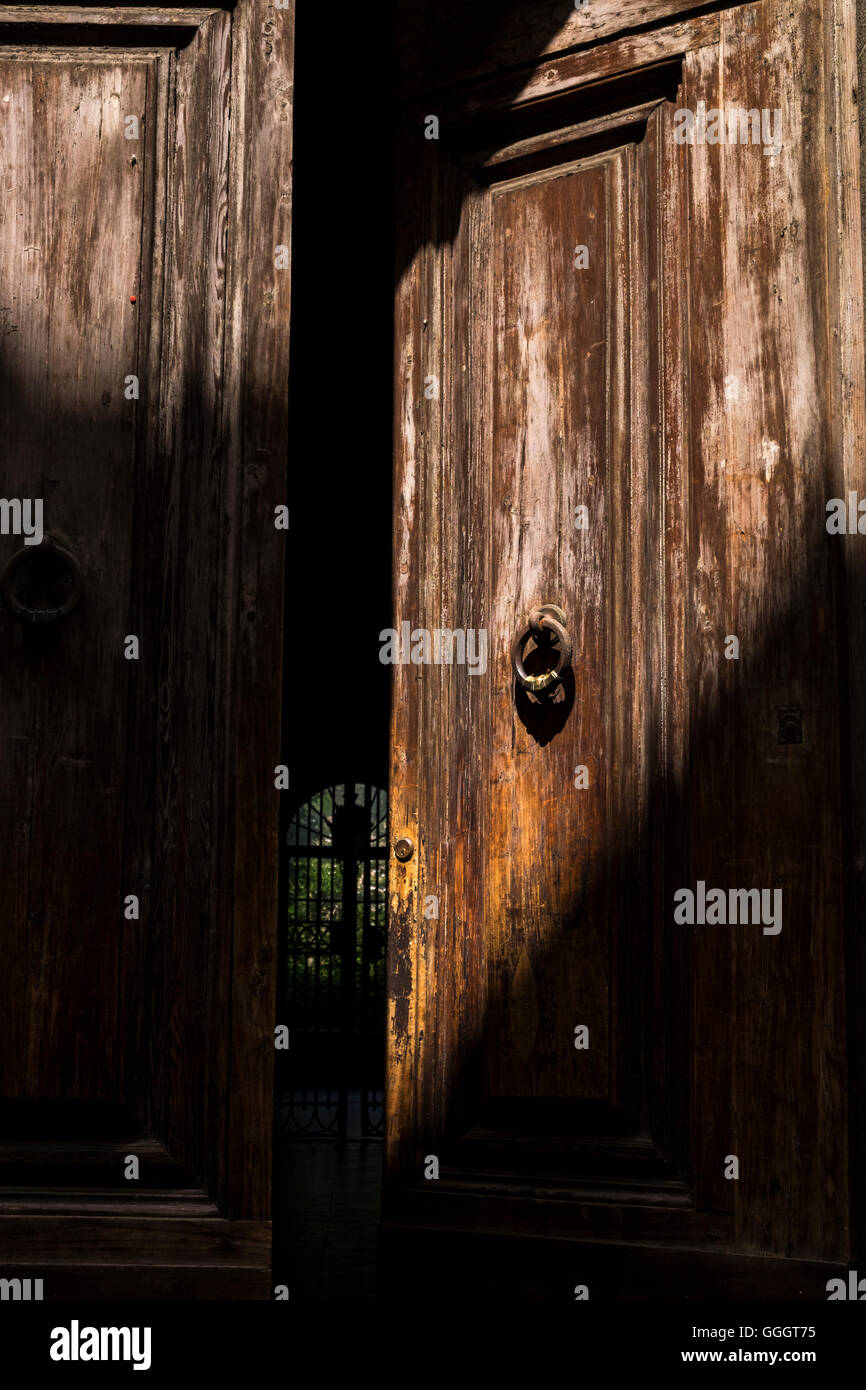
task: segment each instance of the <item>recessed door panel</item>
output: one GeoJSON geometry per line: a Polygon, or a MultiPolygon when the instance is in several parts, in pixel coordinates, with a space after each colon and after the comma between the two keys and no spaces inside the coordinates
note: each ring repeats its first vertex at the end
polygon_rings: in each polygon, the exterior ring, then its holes
{"type": "MultiPolygon", "coordinates": [[[[494,631],[520,634],[538,604],[561,604],[574,651],[571,667],[552,695],[536,694],[516,682],[510,643],[496,642],[492,660],[491,840],[487,884],[489,1022],[487,1050],[491,1095],[615,1101],[617,1092],[617,1010],[627,1011],[636,1001],[617,998],[617,962],[642,948],[637,916],[625,914],[605,873],[615,831],[607,819],[615,784],[628,795],[632,786],[616,768],[633,708],[622,701],[633,641],[622,602],[632,526],[646,524],[631,498],[631,417],[645,393],[631,373],[629,307],[633,251],[628,220],[636,151],[627,145],[604,155],[494,186],[490,193],[490,293],[493,306],[492,533],[494,631]]],[[[543,640],[533,647],[539,671],[551,661],[543,640]]],[[[629,808],[620,797],[615,816],[628,817],[629,808]]]]}
{"type": "Polygon", "coordinates": [[[0,1094],[8,1097],[113,1099],[116,1095],[119,961],[124,938],[122,866],[129,687],[137,668],[123,658],[123,640],[129,628],[133,520],[136,508],[136,406],[127,378],[142,378],[139,307],[145,210],[153,201],[153,161],[143,157],[142,143],[124,140],[125,115],[144,121],[156,72],[155,59],[98,57],[85,64],[71,56],[0,58],[0,174],[4,190],[0,229],[0,300],[4,308],[0,412],[4,421],[3,488],[6,498],[35,499],[46,537],[73,558],[61,564],[36,535],[2,538],[6,583],[38,612],[14,612],[5,601],[0,612],[3,785],[10,832],[2,837],[3,878],[20,884],[13,910],[4,914],[3,1014],[7,1033],[0,1059],[0,1094]],[[66,592],[70,562],[80,571],[81,597],[68,617],[49,617],[66,592]],[[12,573],[12,557],[29,546],[31,552],[12,573]]]}

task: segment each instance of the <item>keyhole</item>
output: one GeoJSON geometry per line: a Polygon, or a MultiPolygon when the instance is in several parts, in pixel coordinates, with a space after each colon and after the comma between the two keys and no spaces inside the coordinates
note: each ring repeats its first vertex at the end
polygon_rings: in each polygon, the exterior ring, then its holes
{"type": "Polygon", "coordinates": [[[31,557],[25,558],[18,566],[12,580],[12,593],[22,606],[35,612],[51,612],[63,606],[72,594],[75,582],[73,574],[65,560],[51,548],[40,546],[31,557]]]}

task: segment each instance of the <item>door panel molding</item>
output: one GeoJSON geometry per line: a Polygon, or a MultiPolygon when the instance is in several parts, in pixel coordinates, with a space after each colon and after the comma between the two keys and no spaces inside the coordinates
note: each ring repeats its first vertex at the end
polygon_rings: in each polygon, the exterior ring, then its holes
{"type": "MultiPolygon", "coordinates": [[[[609,408],[635,415],[634,443],[625,435],[610,455],[617,432],[611,417],[604,428],[603,447],[614,465],[602,476],[596,505],[608,516],[621,518],[608,538],[603,587],[622,591],[607,646],[603,726],[615,730],[614,712],[645,679],[646,706],[634,708],[630,739],[612,747],[605,814],[610,842],[616,815],[623,816],[621,793],[617,807],[613,788],[629,787],[636,798],[629,825],[645,814],[651,767],[662,782],[667,772],[660,761],[670,717],[661,706],[661,669],[645,669],[652,656],[632,635],[641,632],[640,612],[657,611],[662,651],[666,617],[664,549],[654,554],[647,534],[678,487],[658,444],[648,453],[642,441],[647,428],[658,441],[660,413],[673,425],[679,405],[675,390],[665,396],[663,380],[653,387],[649,375],[662,359],[661,338],[673,334],[672,358],[682,332],[677,301],[669,302],[668,281],[676,281],[681,295],[686,281],[679,253],[662,267],[658,257],[660,188],[667,190],[670,221],[677,221],[677,180],[658,127],[670,135],[670,102],[658,94],[675,92],[681,60],[652,65],[638,86],[649,97],[642,106],[616,110],[616,100],[634,102],[635,84],[615,79],[526,110],[513,111],[498,123],[499,144],[492,146],[490,122],[468,122],[445,136],[450,176],[462,191],[463,211],[454,244],[431,254],[418,270],[433,294],[424,315],[435,313],[437,276],[442,278],[441,303],[454,303],[448,341],[467,344],[459,381],[446,352],[431,344],[426,366],[441,362],[442,399],[459,399],[462,409],[443,411],[442,461],[419,463],[423,488],[442,470],[441,496],[459,495],[462,458],[474,460],[463,486],[478,490],[464,495],[454,512],[491,516],[490,484],[500,464],[488,450],[487,440],[499,437],[493,384],[506,378],[484,344],[492,340],[493,290],[502,284],[503,269],[492,249],[505,244],[494,236],[491,220],[499,198],[524,194],[553,180],[600,178],[601,217],[607,219],[603,275],[594,297],[611,284],[601,335],[609,340],[609,408]],[[470,363],[479,384],[466,384],[470,363]],[[456,278],[462,274],[468,282],[464,297],[456,278]],[[632,538],[629,517],[639,519],[632,538]]],[[[598,940],[598,966],[609,971],[611,1044],[601,1043],[601,1062],[608,1053],[613,1070],[598,1079],[604,1089],[586,1094],[584,1077],[569,1105],[559,1080],[548,1094],[557,1104],[556,1120],[533,1119],[533,1165],[552,1175],[579,1171],[598,1180],[628,1175],[635,1184],[647,1171],[677,1176],[671,1161],[689,1152],[682,1136],[673,1135],[678,1108],[663,1083],[671,1049],[670,957],[683,947],[671,941],[658,916],[639,917],[663,899],[660,885],[634,897],[634,941],[625,948],[606,935],[598,940]],[[553,1133],[569,1133],[569,1143],[553,1143],[553,1133]],[[653,1038],[648,1025],[653,1017],[663,1021],[653,1038]]],[[[516,1120],[513,1101],[484,1099],[484,1056],[500,1056],[516,1024],[501,1016],[502,982],[484,989],[483,976],[496,952],[488,927],[476,958],[477,974],[468,970],[460,988],[460,1010],[476,1021],[472,1038],[462,1043],[467,1060],[456,1098],[425,1096],[427,1146],[448,1136],[453,1147],[442,1156],[442,1175],[485,1166],[514,1171],[531,1160],[519,1136],[526,1133],[527,1100],[516,1120]],[[483,1040],[492,1027],[498,1031],[499,1043],[483,1040]]],[[[460,713],[454,675],[445,669],[440,689],[421,702],[426,731],[418,734],[421,748],[438,726],[447,728],[450,747],[455,728],[464,727],[481,783],[497,789],[481,814],[504,826],[521,795],[512,773],[491,763],[489,747],[506,747],[510,734],[495,727],[482,690],[471,729],[460,713]],[[447,718],[441,714],[441,698],[452,704],[447,718]]],[[[443,859],[425,864],[423,838],[418,870],[431,882],[460,882],[459,867],[449,860],[449,815],[432,800],[426,808],[426,824],[441,826],[443,859]]],[[[490,579],[483,570],[464,583],[443,577],[442,592],[491,616],[497,609],[490,579]]],[[[402,599],[429,603],[428,626],[459,626],[456,613],[438,611],[439,596],[411,577],[400,581],[402,599]]],[[[512,718],[507,643],[499,642],[492,660],[493,697],[508,725],[512,718]]],[[[425,171],[425,209],[432,222],[452,192],[440,170],[425,171]]],[[[487,870],[487,897],[474,905],[479,921],[495,922],[498,902],[511,901],[507,886],[487,870]]],[[[417,1027],[440,1038],[454,1006],[443,998],[417,1027]]],[[[541,595],[529,590],[509,600],[510,628],[520,627],[519,614],[541,595]]],[[[564,493],[543,500],[553,528],[562,524],[564,493]]],[[[453,551],[443,542],[443,560],[456,568],[466,563],[452,532],[453,551]]],[[[507,540],[496,539],[490,552],[521,568],[520,553],[507,557],[507,540]]],[[[394,835],[412,823],[406,804],[394,809],[394,835]]],[[[634,864],[600,875],[608,886],[627,880],[634,864]]],[[[539,821],[529,833],[528,845],[554,831],[539,821]]],[[[528,905],[510,904],[526,931],[528,905]]],[[[478,838],[492,850],[495,843],[483,820],[478,838]]],[[[503,866],[510,865],[517,850],[513,842],[501,852],[503,866]]],[[[598,902],[590,914],[606,921],[609,906],[598,902]]],[[[395,701],[397,724],[407,711],[399,695],[395,701]]],[[[512,496],[518,475],[498,488],[512,496]]],[[[395,871],[408,883],[414,883],[411,867],[395,871]]],[[[657,862],[664,863],[665,843],[658,835],[657,862]]],[[[426,369],[415,360],[416,391],[426,369]]],[[[565,779],[564,765],[544,775],[565,779]]],[[[639,854],[645,866],[651,862],[647,844],[639,854]]],[[[553,1008],[554,990],[540,1012],[553,1008]]],[[[520,719],[531,719],[528,703],[520,719]]]]}
{"type": "MultiPolygon", "coordinates": [[[[621,34],[651,44],[654,33],[672,30],[674,17],[705,8],[690,0],[643,0],[626,8],[616,0],[596,0],[582,9],[566,7],[551,0],[510,10],[492,0],[481,0],[468,14],[457,0],[438,6],[434,16],[422,8],[413,10],[411,0],[398,0],[398,93],[408,99],[421,90],[436,92],[478,86],[493,73],[519,74],[542,62],[547,76],[576,50],[600,50],[621,34]]],[[[715,6],[716,12],[737,5],[737,0],[715,6]]]]}

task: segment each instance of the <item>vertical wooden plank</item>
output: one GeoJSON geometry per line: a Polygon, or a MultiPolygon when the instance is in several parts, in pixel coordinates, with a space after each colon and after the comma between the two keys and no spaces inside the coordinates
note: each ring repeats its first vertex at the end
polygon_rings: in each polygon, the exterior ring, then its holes
{"type": "Polygon", "coordinates": [[[491,1094],[610,1099],[611,964],[610,923],[604,872],[610,783],[619,773],[609,719],[617,628],[612,530],[626,526],[622,455],[628,448],[622,365],[627,356],[624,277],[628,244],[620,154],[494,188],[491,257],[496,315],[494,334],[493,492],[488,541],[493,571],[491,680],[493,687],[491,840],[479,858],[489,889],[485,928],[489,958],[488,1069],[491,1094]],[[515,686],[510,644],[526,627],[531,607],[548,601],[562,606],[576,654],[558,705],[543,709],[515,686]],[[590,1047],[580,1052],[572,1044],[577,1023],[589,1027],[590,1047]],[[575,241],[589,242],[589,265],[575,269],[575,241]],[[575,767],[589,766],[590,787],[575,789],[575,767]],[[587,508],[588,530],[575,529],[575,507],[587,508]]]}
{"type": "Polygon", "coordinates": [[[285,499],[290,291],[290,271],[274,267],[276,246],[291,246],[292,95],[294,7],[284,11],[257,0],[240,0],[232,19],[232,122],[228,233],[228,266],[225,410],[226,482],[222,505],[224,625],[218,636],[219,702],[228,715],[220,735],[218,802],[225,816],[221,841],[227,870],[219,875],[220,922],[232,921],[232,995],[227,1204],[232,1217],[269,1220],[278,872],[278,795],[274,786],[274,766],[283,760],[279,747],[285,534],[274,529],[274,509],[285,499]]]}
{"type": "MultiPolygon", "coordinates": [[[[848,498],[851,492],[866,498],[866,382],[864,378],[864,283],[863,230],[866,220],[863,179],[864,86],[858,79],[858,56],[863,67],[862,32],[858,43],[857,15],[864,13],[858,0],[830,0],[824,11],[824,79],[829,95],[829,115],[826,124],[826,163],[832,174],[828,267],[832,306],[830,419],[838,441],[827,470],[827,496],[848,498]]],[[[838,590],[845,622],[846,647],[842,653],[839,688],[847,688],[847,703],[842,704],[841,768],[845,817],[845,912],[847,955],[851,1125],[852,1263],[861,1265],[866,1256],[866,1193],[863,1180],[866,1164],[866,1022],[861,1004],[866,994],[866,936],[861,928],[866,916],[866,779],[861,772],[866,745],[866,565],[862,536],[835,537],[842,548],[838,590]]]]}
{"type": "MultiPolygon", "coordinates": [[[[489,775],[490,660],[496,639],[490,620],[489,558],[485,533],[492,488],[484,396],[490,369],[490,339],[475,337],[479,324],[490,324],[488,263],[478,261],[486,245],[470,239],[470,230],[490,217],[482,195],[463,170],[440,153],[437,177],[439,229],[444,244],[436,266],[429,312],[439,364],[441,403],[431,444],[436,469],[432,473],[441,552],[435,582],[423,593],[424,625],[430,630],[475,632],[476,642],[487,641],[485,674],[473,675],[465,663],[423,667],[424,733],[419,753],[420,780],[431,792],[420,798],[428,871],[420,891],[420,905],[431,891],[440,897],[439,920],[422,915],[419,924],[426,951],[427,1002],[422,1044],[435,1040],[435,1084],[424,1094],[423,1110],[431,1125],[431,1149],[450,1164],[455,1139],[477,1118],[486,979],[484,944],[476,929],[484,898],[484,876],[479,871],[489,845],[489,805],[484,791],[489,775]],[[469,402],[484,400],[476,415],[469,402]]],[[[421,576],[430,568],[422,551],[421,576]]]]}
{"type": "MultiPolygon", "coordinates": [[[[655,743],[650,754],[648,814],[650,825],[647,848],[653,859],[653,1006],[650,1024],[653,1081],[649,1112],[650,1132],[677,1172],[691,1181],[698,1157],[692,1153],[691,1059],[694,1055],[690,995],[691,981],[690,932],[672,922],[673,891],[686,882],[688,867],[688,772],[691,737],[690,675],[691,595],[689,576],[691,498],[690,494],[689,363],[689,238],[692,219],[687,196],[686,151],[672,140],[674,103],[664,103],[649,121],[646,140],[647,284],[656,285],[658,312],[647,336],[649,383],[659,383],[648,409],[649,434],[648,535],[654,536],[660,582],[657,642],[651,648],[649,661],[658,663],[649,680],[659,705],[654,719],[655,743]]],[[[723,1076],[719,1080],[722,1096],[730,1091],[723,1076]]]]}
{"type": "MultiPolygon", "coordinates": [[[[688,527],[687,563],[672,577],[671,612],[685,608],[681,640],[686,677],[674,689],[682,702],[673,719],[689,723],[682,745],[679,790],[683,799],[688,858],[677,856],[678,881],[670,882],[666,911],[671,931],[676,934],[673,893],[682,888],[694,889],[698,878],[715,887],[733,855],[729,843],[734,813],[730,775],[733,754],[730,723],[722,714],[738,666],[723,659],[725,633],[735,631],[727,614],[725,381],[730,369],[725,366],[725,345],[718,328],[724,292],[723,253],[716,221],[728,195],[719,146],[697,144],[684,148],[687,173],[689,270],[687,390],[688,410],[688,513],[680,524],[688,527]],[[683,586],[692,597],[683,604],[683,586]]],[[[690,962],[692,1040],[688,1065],[693,1129],[690,1155],[699,1205],[722,1212],[733,1208],[734,1187],[724,1179],[724,1155],[730,1152],[732,985],[731,942],[727,930],[687,927],[685,949],[690,962]]],[[[718,49],[715,44],[687,55],[680,99],[682,108],[695,112],[699,99],[715,108],[724,98],[718,76],[718,49]]],[[[670,125],[665,138],[674,139],[670,125]]]]}
{"type": "Polygon", "coordinates": [[[132,155],[150,193],[142,229],[141,271],[138,284],[139,322],[139,359],[144,387],[138,407],[135,470],[135,506],[132,529],[132,579],[129,610],[129,631],[139,635],[145,657],[130,684],[127,717],[127,810],[124,835],[123,896],[133,894],[139,898],[139,922],[123,920],[119,986],[119,1098],[146,1129],[154,1126],[150,951],[156,901],[153,894],[154,846],[155,749],[159,692],[159,662],[150,655],[159,652],[161,604],[153,601],[152,574],[161,568],[169,469],[162,443],[161,407],[166,361],[163,354],[167,224],[169,152],[174,85],[175,52],[170,48],[157,54],[150,72],[142,111],[130,112],[141,118],[140,139],[132,155]]]}
{"type": "Polygon", "coordinates": [[[780,149],[769,155],[757,144],[728,145],[721,151],[722,200],[717,226],[722,248],[720,339],[724,345],[723,379],[715,382],[723,408],[726,493],[727,608],[741,644],[729,714],[733,735],[733,855],[725,885],[782,891],[782,931],[772,936],[750,922],[726,928],[733,954],[735,1014],[732,1032],[734,1099],[732,1152],[740,1158],[740,1179],[734,1186],[738,1244],[745,1251],[846,1259],[849,1239],[846,1030],[839,776],[838,663],[840,632],[834,599],[832,540],[822,528],[828,465],[838,453],[838,428],[828,414],[832,373],[827,268],[830,211],[822,141],[814,137],[828,118],[820,45],[810,42],[806,8],[794,12],[770,1],[722,16],[719,83],[728,106],[781,112],[780,149]],[[784,744],[779,713],[791,707],[802,714],[802,743],[784,744]]]}
{"type": "Polygon", "coordinates": [[[455,704],[447,716],[461,730],[457,756],[464,775],[452,780],[449,818],[454,839],[453,994],[447,1005],[454,1022],[454,1053],[448,1081],[450,1096],[447,1115],[449,1133],[462,1136],[478,1119],[478,1097],[484,1092],[484,1037],[489,999],[486,941],[476,925],[484,919],[488,888],[481,865],[491,843],[490,777],[492,764],[491,725],[493,693],[492,664],[499,637],[493,624],[491,554],[486,532],[493,505],[494,473],[492,454],[494,382],[493,292],[487,248],[491,245],[492,207],[489,196],[461,171],[451,195],[461,203],[458,234],[453,241],[451,297],[453,308],[452,340],[458,349],[451,381],[453,443],[450,514],[455,533],[455,568],[452,583],[461,600],[455,623],[487,632],[487,670],[483,676],[460,676],[455,687],[455,704]]]}
{"type": "Polygon", "coordinates": [[[211,560],[207,574],[192,550],[188,557],[194,610],[200,614],[198,648],[203,668],[212,682],[210,727],[206,732],[189,713],[189,736],[198,738],[196,778],[198,822],[207,822],[207,892],[191,907],[203,925],[202,990],[208,1017],[202,1078],[203,1122],[201,1169],[205,1189],[216,1196],[224,1211],[226,1198],[226,1139],[230,1118],[226,1097],[230,1092],[230,1035],[224,1023],[231,1010],[232,982],[231,939],[227,921],[220,911],[219,876],[221,794],[224,772],[217,764],[220,721],[227,715],[219,700],[220,578],[224,563],[225,440],[222,430],[222,411],[226,388],[226,325],[228,277],[227,254],[231,128],[232,38],[230,17],[217,14],[201,26],[210,79],[204,98],[202,117],[208,129],[208,177],[211,194],[205,244],[207,273],[202,308],[207,330],[207,352],[202,364],[203,405],[205,412],[200,485],[207,513],[211,560]]]}
{"type": "MultiPolygon", "coordinates": [[[[431,268],[436,258],[417,239],[434,218],[441,193],[439,156],[434,142],[424,140],[423,125],[415,112],[402,114],[397,164],[398,187],[404,212],[397,227],[398,280],[395,305],[395,437],[393,623],[399,633],[403,621],[421,627],[425,582],[435,582],[435,574],[427,575],[428,486],[436,468],[441,427],[441,321],[433,314],[431,268]],[[434,376],[440,389],[433,393],[434,376]]],[[[423,883],[440,898],[440,916],[451,911],[450,894],[428,858],[430,845],[436,852],[436,827],[430,827],[421,798],[429,784],[428,765],[419,758],[424,715],[420,668],[402,663],[393,667],[389,796],[389,850],[397,836],[408,835],[416,845],[414,856],[403,864],[389,856],[388,1004],[385,1113],[386,1180],[410,1178],[423,1148],[421,1085],[430,1048],[438,1045],[427,1014],[424,940],[438,931],[437,922],[423,917],[421,895],[423,883]]],[[[438,543],[429,558],[437,567],[438,543]]]]}
{"type": "Polygon", "coordinates": [[[227,1049],[220,1030],[226,1004],[228,959],[214,921],[212,877],[218,852],[214,837],[213,754],[217,718],[215,662],[220,529],[220,418],[222,402],[230,28],[228,17],[216,14],[201,26],[177,59],[169,181],[166,317],[159,439],[167,473],[160,624],[155,846],[150,967],[152,996],[151,1041],[154,1129],[197,1182],[211,1164],[208,1183],[218,1183],[220,1151],[205,1144],[206,1086],[227,1087],[227,1049]]]}

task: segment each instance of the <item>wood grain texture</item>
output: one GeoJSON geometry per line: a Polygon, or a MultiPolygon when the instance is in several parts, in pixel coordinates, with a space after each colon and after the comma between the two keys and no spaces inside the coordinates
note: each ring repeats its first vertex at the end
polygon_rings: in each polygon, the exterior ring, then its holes
{"type": "MultiPolygon", "coordinates": [[[[650,1085],[649,991],[654,955],[664,967],[664,935],[641,915],[653,897],[644,831],[651,750],[661,744],[658,669],[651,669],[652,633],[637,635],[664,582],[644,527],[661,506],[660,477],[645,441],[659,438],[645,341],[662,330],[660,297],[646,286],[659,209],[647,210],[646,155],[620,143],[612,116],[605,129],[608,152],[562,164],[550,153],[546,170],[509,180],[507,167],[489,195],[447,177],[432,153],[415,158],[428,216],[449,226],[455,197],[466,197],[458,235],[436,267],[428,251],[403,275],[397,331],[414,308],[421,355],[403,346],[399,370],[398,449],[408,460],[394,531],[401,537],[397,615],[431,627],[491,626],[491,674],[473,679],[464,668],[398,669],[394,737],[408,738],[415,718],[425,775],[415,809],[406,800],[402,746],[391,786],[393,833],[420,816],[418,891],[403,868],[396,871],[407,892],[441,892],[440,919],[419,930],[415,957],[402,954],[402,923],[392,938],[393,986],[411,997],[392,1001],[391,1096],[395,1143],[414,1112],[425,1136],[412,1161],[478,1121],[485,1072],[487,1098],[606,1101],[619,1129],[645,1125],[650,1108],[669,1110],[673,1096],[650,1085]],[[540,711],[515,695],[509,648],[534,602],[560,601],[570,614],[580,658],[562,710],[540,711]],[[415,559],[409,526],[428,504],[439,521],[423,526],[424,549],[415,559]],[[446,341],[462,345],[454,357],[432,337],[440,276],[446,341]],[[574,1024],[587,1021],[597,1050],[581,1057],[573,1048],[574,1024]],[[573,783],[579,763],[591,768],[592,786],[583,806],[573,783]],[[573,530],[577,505],[587,505],[597,530],[585,536],[573,530]],[[592,248],[589,272],[574,269],[575,243],[585,236],[592,248]],[[439,1045],[426,1077],[418,1059],[431,1032],[439,1045]],[[445,408],[424,396],[429,373],[439,375],[445,408]],[[406,1051],[413,1007],[418,1017],[416,1055],[406,1051]],[[618,710],[629,707],[625,733],[618,710]]],[[[655,1025],[660,1076],[670,1022],[655,1025]]],[[[587,1162],[583,1148],[565,1162],[587,1162]]]]}
{"type": "MultiPolygon", "coordinates": [[[[628,448],[629,265],[628,208],[630,152],[626,149],[493,187],[491,285],[494,304],[492,473],[495,507],[489,546],[493,558],[491,625],[496,634],[524,632],[531,609],[544,601],[561,605],[578,657],[559,704],[545,711],[517,692],[518,723],[514,721],[514,680],[508,641],[498,640],[493,665],[492,831],[487,872],[488,1062],[491,1094],[614,1099],[610,1067],[616,1021],[611,970],[617,955],[608,930],[615,910],[597,876],[612,829],[604,823],[617,773],[611,714],[616,676],[627,677],[629,653],[617,628],[615,579],[627,576],[626,566],[612,566],[612,554],[627,555],[628,499],[622,492],[622,451],[628,448]],[[572,819],[567,805],[578,765],[587,765],[590,784],[572,819]],[[592,1046],[580,1052],[572,1045],[576,1024],[588,1027],[592,1046]],[[576,247],[588,241],[589,266],[575,268],[576,247]],[[588,530],[575,531],[576,507],[587,508],[588,530]],[[567,819],[574,837],[563,856],[562,827],[567,819]],[[570,738],[555,736],[568,718],[570,738]]],[[[619,801],[618,815],[629,820],[635,811],[619,801]]]]}
{"type": "MultiPolygon", "coordinates": [[[[122,132],[123,111],[142,107],[153,61],[104,58],[82,67],[34,54],[2,60],[0,155],[5,210],[0,214],[2,333],[3,496],[43,498],[46,528],[76,556],[85,582],[83,602],[63,629],[38,634],[21,626],[3,604],[0,622],[7,658],[2,676],[4,787],[8,834],[3,841],[3,872],[20,885],[19,914],[4,913],[4,1046],[0,1055],[0,1088],[5,1096],[113,1096],[116,1083],[117,977],[120,947],[126,698],[133,673],[122,655],[130,572],[135,440],[132,405],[124,397],[124,376],[139,372],[137,316],[128,299],[141,277],[141,227],[145,204],[154,194],[128,160],[122,132]],[[49,166],[43,157],[46,144],[55,152],[49,166]]],[[[3,565],[24,542],[12,535],[3,537],[3,565]]]]}
{"type": "Polygon", "coordinates": [[[219,8],[211,7],[192,8],[174,7],[131,7],[109,6],[104,7],[36,5],[1,5],[0,10],[0,24],[14,24],[67,25],[71,23],[106,27],[133,26],[199,27],[212,17],[224,13],[219,8]]]}
{"type": "MultiPolygon", "coordinates": [[[[688,339],[686,364],[688,391],[684,437],[681,441],[689,489],[682,537],[686,546],[670,585],[691,584],[692,601],[685,609],[679,656],[679,709],[673,723],[684,722],[680,771],[686,826],[684,852],[676,867],[680,877],[675,886],[691,885],[690,865],[705,865],[699,876],[715,886],[721,869],[733,860],[733,791],[730,774],[735,755],[731,721],[718,713],[730,705],[740,663],[721,659],[726,635],[740,632],[727,606],[724,500],[717,490],[702,485],[695,459],[695,451],[706,451],[708,475],[724,487],[725,432],[725,345],[719,331],[719,317],[724,291],[724,251],[718,225],[724,175],[719,162],[700,149],[686,149],[686,220],[678,230],[686,240],[689,271],[698,256],[705,273],[696,277],[689,274],[682,287],[687,304],[688,339]]],[[[736,1187],[724,1177],[723,1155],[733,1151],[728,1145],[731,1099],[731,1037],[734,1026],[731,944],[726,933],[694,932],[688,942],[688,1015],[694,1060],[688,1084],[689,1111],[702,1120],[695,1130],[689,1161],[700,1203],[716,1210],[732,1208],[736,1187]],[[701,981],[712,981],[709,998],[701,992],[701,981]]],[[[684,87],[682,105],[696,101],[698,88],[715,104],[718,49],[714,44],[689,55],[687,70],[695,86],[684,87]]],[[[671,892],[664,911],[670,914],[671,892]]]]}
{"type": "MultiPolygon", "coordinates": [[[[136,505],[133,519],[129,627],[140,636],[142,651],[159,652],[161,605],[154,602],[152,574],[160,569],[165,535],[165,502],[169,492],[169,465],[161,444],[161,380],[165,327],[162,309],[165,296],[167,211],[171,198],[167,175],[171,137],[175,56],[164,50],[155,57],[153,78],[146,95],[139,151],[134,156],[153,192],[142,227],[142,272],[139,283],[139,356],[145,381],[154,384],[137,404],[136,465],[136,505]]],[[[139,897],[142,928],[129,923],[124,935],[118,985],[120,1019],[117,1096],[147,1127],[155,1123],[151,1085],[150,996],[141,983],[150,979],[150,925],[154,914],[153,879],[156,848],[154,841],[155,743],[160,691],[158,662],[146,661],[130,683],[127,712],[127,809],[124,841],[124,880],[139,897]]]]}
{"type": "MultiPolygon", "coordinates": [[[[156,559],[160,574],[157,647],[158,695],[150,927],[148,934],[149,1017],[147,1031],[151,1084],[151,1125],[189,1172],[206,1181],[206,1103],[206,1080],[215,1069],[223,1094],[227,1083],[227,1049],[223,1034],[228,968],[224,925],[216,920],[211,873],[217,858],[213,744],[223,714],[215,700],[218,609],[214,603],[221,563],[219,505],[223,360],[223,321],[228,153],[229,21],[218,15],[207,22],[177,59],[173,91],[174,112],[167,169],[168,189],[158,452],[164,472],[163,537],[156,559]]],[[[218,1167],[207,1175],[207,1188],[218,1191],[218,1167]]]]}
{"type": "MultiPolygon", "coordinates": [[[[734,742],[726,790],[730,862],[723,865],[724,833],[708,853],[716,882],[782,888],[784,921],[781,937],[770,937],[748,925],[729,928],[732,975],[732,1142],[742,1168],[734,1199],[739,1247],[769,1253],[844,1259],[849,1241],[844,923],[842,905],[838,682],[841,624],[832,577],[834,541],[824,532],[827,469],[840,447],[839,423],[827,410],[834,368],[827,356],[827,242],[832,214],[808,196],[825,176],[816,134],[826,121],[819,47],[806,41],[803,17],[762,5],[722,17],[722,44],[709,73],[686,66],[686,101],[694,101],[707,86],[734,107],[780,108],[783,133],[781,153],[767,157],[751,146],[695,147],[694,171],[718,160],[719,201],[714,222],[721,253],[716,335],[720,359],[707,375],[714,398],[693,422],[693,480],[718,520],[701,529],[725,555],[724,571],[703,564],[704,632],[727,618],[741,651],[729,700],[720,700],[734,742]],[[779,711],[792,705],[803,711],[803,744],[780,746],[779,711]]],[[[704,1014],[711,996],[706,988],[694,1007],[704,1014]]]]}
{"type": "Polygon", "coordinates": [[[285,502],[291,272],[275,269],[275,247],[291,245],[294,10],[277,11],[248,0],[238,5],[232,20],[232,157],[228,203],[229,255],[226,301],[226,392],[223,417],[226,457],[222,585],[228,617],[218,648],[220,678],[230,715],[221,731],[222,767],[216,796],[225,815],[218,890],[232,906],[232,1017],[228,1210],[236,1219],[270,1219],[270,1117],[273,1097],[278,855],[278,794],[274,789],[274,768],[280,758],[284,564],[284,534],[274,529],[274,507],[285,502]]]}
{"type": "MultiPolygon", "coordinates": [[[[826,162],[833,171],[832,212],[828,238],[828,281],[838,317],[830,341],[835,363],[829,409],[839,431],[839,445],[830,461],[828,484],[833,496],[845,496],[851,491],[866,497],[864,345],[864,266],[862,230],[866,222],[863,176],[863,146],[858,137],[858,124],[863,120],[862,87],[858,79],[857,28],[853,0],[840,0],[826,7],[823,81],[832,97],[832,120],[826,123],[826,162]]],[[[866,1206],[862,1191],[862,1175],[866,1168],[866,1109],[863,1079],[866,1075],[866,1023],[861,1003],[866,994],[866,939],[860,925],[866,920],[866,878],[866,780],[862,768],[862,750],[866,743],[866,564],[857,544],[859,537],[843,538],[842,575],[836,574],[844,604],[847,644],[840,666],[840,679],[847,685],[848,702],[840,710],[845,823],[846,944],[849,973],[847,1024],[851,1041],[851,1166],[854,1227],[851,1246],[862,1260],[866,1251],[866,1206]]]]}

